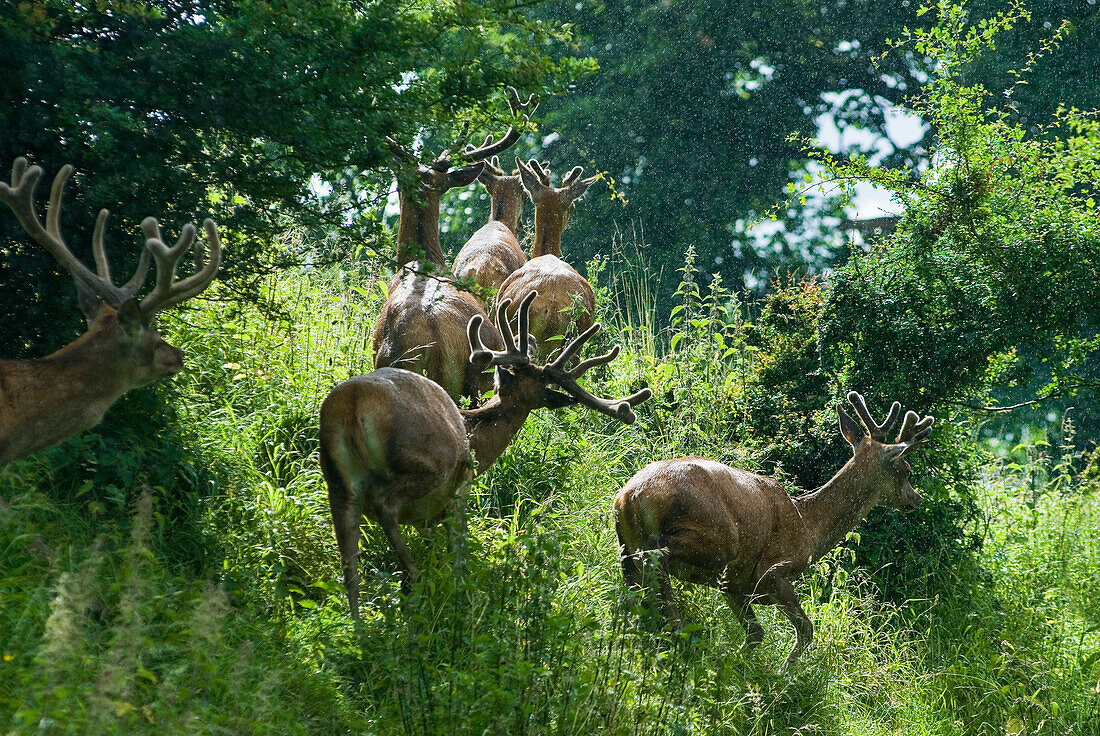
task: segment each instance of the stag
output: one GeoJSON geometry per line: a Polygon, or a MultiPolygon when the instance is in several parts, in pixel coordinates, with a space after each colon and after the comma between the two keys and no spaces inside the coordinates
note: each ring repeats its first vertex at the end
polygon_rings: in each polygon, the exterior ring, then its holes
{"type": "MultiPolygon", "coordinates": [[[[390,138],[389,143],[396,164],[401,214],[397,234],[399,271],[390,284],[388,294],[373,331],[374,368],[401,367],[422,374],[440,384],[453,400],[465,395],[475,400],[490,388],[491,380],[469,362],[469,347],[465,338],[465,328],[471,318],[481,316],[484,322],[486,314],[478,300],[469,292],[458,289],[445,274],[446,266],[439,237],[440,197],[449,189],[470,184],[483,171],[485,158],[499,154],[518,140],[519,134],[513,125],[498,142],[489,137],[480,148],[466,150],[461,158],[472,163],[455,167],[447,150],[430,165],[421,164],[412,153],[390,138]]],[[[509,88],[510,105],[515,115],[532,110],[532,98],[521,104],[516,90],[509,88]]],[[[498,349],[501,343],[488,326],[481,337],[498,349]]]]}
{"type": "Polygon", "coordinates": [[[653,462],[633,476],[614,499],[614,513],[624,579],[628,586],[641,589],[648,559],[653,561],[667,618],[673,627],[679,627],[679,614],[668,577],[718,588],[746,631],[745,651],[750,651],[762,641],[765,634],[752,609],[754,603],[779,605],[793,626],[798,638],[784,665],[794,664],[811,640],[814,627],[799,602],[792,583],[799,574],[841,542],[877,503],[909,511],[923,500],[909,482],[910,467],[905,458],[928,441],[934,419],[907,412],[897,438],[890,444],[886,438],[899,417],[901,406],[895,401],[884,423],[875,424],[860,393],[850,392],[848,398],[862,421],[862,425],[837,405],[841,432],[855,454],[822,488],[795,498],[772,479],[703,458],[693,457],[653,462]]]}
{"type": "Polygon", "coordinates": [[[497,310],[497,325],[503,351],[488,350],[481,338],[482,316],[471,317],[467,332],[471,361],[481,369],[495,367],[496,394],[477,410],[459,410],[439,385],[414,372],[386,367],[337,385],[323,402],[320,413],[320,454],[352,617],[358,618],[359,575],[357,565],[360,520],[364,515],[381,526],[403,572],[403,590],[420,574],[398,526],[404,524],[427,525],[452,511],[448,528],[452,549],[457,550],[465,531],[465,493],[472,474],[484,472],[501,454],[535,408],[555,409],[580,404],[630,425],[635,419],[632,408],[650,397],[649,388],[617,401],[599,398],[581,387],[577,381],[592,367],[611,362],[620,351],[617,346],[607,354],[587,359],[569,369],[565,365],[599,329],[598,323],[571,342],[554,362],[541,366],[532,364],[533,346],[528,335],[530,306],[536,295],[531,292],[519,307],[518,346],[508,326],[505,301],[497,310]]]}
{"type": "Polygon", "coordinates": [[[43,359],[21,361],[0,360],[0,464],[22,457],[97,425],[111,405],[127,391],[179,372],[183,366],[183,352],[165,341],[150,325],[157,312],[196,296],[211,284],[221,261],[221,247],[216,224],[208,218],[204,223],[210,250],[208,260],[201,243],[195,243],[195,227],[188,223],[174,246],[165,245],[157,221],[149,216],[141,224],[146,239],[136,272],[121,288],[113,283],[103,242],[109,210],[100,210],[92,236],[92,249],[97,273],[93,273],[68,249],[60,230],[60,216],[65,184],[72,172],[71,165],[63,166],[54,178],[44,227],[34,208],[34,189],[44,170],[21,157],[14,161],[11,183],[0,182],[0,199],[11,209],[26,232],[73,276],[88,330],[71,343],[43,359]],[[198,272],[179,281],[175,274],[179,261],[194,245],[198,272]],[[157,275],[154,289],[138,302],[135,296],[145,283],[151,258],[156,264],[157,275]]]}
{"type": "Polygon", "coordinates": [[[540,349],[541,357],[548,355],[554,346],[553,337],[569,335],[572,331],[583,332],[592,324],[595,305],[594,291],[586,279],[561,258],[561,238],[575,203],[599,177],[581,179],[582,167],[575,167],[564,179],[560,188],[551,186],[549,173],[535,159],[526,164],[516,158],[521,180],[535,207],[532,259],[505,279],[498,293],[498,300],[513,301],[522,294],[537,290],[540,296],[532,307],[531,328],[540,349]]]}
{"type": "Polygon", "coordinates": [[[485,166],[478,178],[490,195],[490,220],[472,235],[459,252],[451,266],[455,277],[472,279],[479,287],[495,292],[509,275],[526,263],[527,259],[518,241],[520,216],[527,196],[520,179],[518,168],[512,175],[507,175],[501,167],[498,157],[493,157],[485,166]]]}

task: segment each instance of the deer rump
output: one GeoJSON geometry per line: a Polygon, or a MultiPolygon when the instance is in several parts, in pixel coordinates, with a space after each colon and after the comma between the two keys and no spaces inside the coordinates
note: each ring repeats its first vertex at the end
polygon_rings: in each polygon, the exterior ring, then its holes
{"type": "MultiPolygon", "coordinates": [[[[754,595],[757,581],[770,569],[778,565],[790,575],[803,571],[810,563],[810,550],[798,540],[807,536],[790,494],[776,481],[705,458],[682,458],[651,463],[633,477],[615,499],[614,510],[624,573],[628,580],[636,580],[641,573],[640,553],[649,550],[663,550],[663,563],[670,575],[691,583],[707,585],[729,593],[754,595]]],[[[770,599],[762,598],[757,603],[770,603],[770,599]]]]}
{"type": "Polygon", "coordinates": [[[451,268],[456,277],[471,277],[478,285],[488,289],[498,290],[507,277],[524,265],[527,259],[515,236],[503,222],[492,221],[480,227],[461,249],[451,268]]]}
{"type": "Polygon", "coordinates": [[[330,503],[335,519],[349,513],[357,522],[360,513],[377,523],[376,504],[384,508],[394,505],[388,495],[402,499],[397,524],[429,525],[443,517],[456,497],[455,490],[470,472],[468,465],[469,447],[461,414],[441,387],[417,374],[395,368],[383,368],[338,384],[322,404],[320,446],[322,470],[330,490],[330,503]],[[406,421],[409,416],[417,417],[415,422],[406,421]],[[349,509],[352,504],[362,508],[349,509]],[[427,405],[432,411],[421,410],[427,405]]]}
{"type": "MultiPolygon", "coordinates": [[[[515,306],[519,298],[532,291],[539,292],[530,309],[530,332],[536,339],[540,355],[545,351],[558,346],[547,343],[550,337],[570,335],[571,329],[580,334],[593,325],[595,295],[589,282],[567,263],[553,255],[544,255],[532,259],[508,277],[501,286],[497,298],[498,303],[510,298],[515,306]],[[578,309],[572,310],[575,295],[578,309]]],[[[507,316],[512,319],[516,310],[512,307],[507,316]]]]}
{"type": "MultiPolygon", "coordinates": [[[[421,374],[440,385],[452,397],[463,395],[477,397],[492,387],[492,376],[469,362],[470,350],[466,332],[467,323],[476,315],[484,315],[484,311],[474,296],[441,279],[422,275],[411,269],[406,269],[390,284],[390,293],[375,324],[372,337],[375,353],[374,368],[397,367],[421,374]]],[[[480,332],[483,342],[495,349],[503,348],[503,343],[495,331],[483,324],[480,332]]]]}

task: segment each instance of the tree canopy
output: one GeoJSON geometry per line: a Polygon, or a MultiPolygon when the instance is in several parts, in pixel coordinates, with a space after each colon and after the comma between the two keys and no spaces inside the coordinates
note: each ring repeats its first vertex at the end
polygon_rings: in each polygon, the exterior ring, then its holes
{"type": "MultiPolygon", "coordinates": [[[[426,4],[404,0],[355,1],[169,0],[79,4],[63,0],[5,3],[0,9],[0,45],[5,51],[5,72],[0,82],[0,162],[25,154],[52,173],[67,162],[75,166],[64,225],[75,248],[88,233],[96,210],[107,205],[113,212],[109,237],[119,273],[138,256],[137,223],[152,213],[173,233],[184,223],[212,215],[223,227],[229,250],[221,279],[239,291],[284,255],[275,247],[278,236],[292,226],[307,228],[343,253],[377,231],[369,208],[345,194],[351,190],[385,193],[390,180],[386,135],[412,139],[420,130],[449,131],[466,122],[476,129],[501,127],[505,120],[504,87],[556,91],[591,66],[562,53],[568,35],[558,22],[529,20],[514,0],[459,0],[426,4]],[[337,184],[337,196],[325,199],[319,180],[337,184]]],[[[56,323],[72,325],[68,280],[57,275],[54,263],[28,243],[10,217],[0,217],[0,238],[11,245],[0,252],[0,280],[11,287],[4,302],[0,341],[5,356],[41,352],[45,336],[66,334],[56,323]]]]}

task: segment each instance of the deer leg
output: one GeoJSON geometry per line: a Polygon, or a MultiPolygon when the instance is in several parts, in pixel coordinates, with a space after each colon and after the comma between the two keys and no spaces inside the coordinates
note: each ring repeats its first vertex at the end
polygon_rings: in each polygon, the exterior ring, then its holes
{"type": "Polygon", "coordinates": [[[763,628],[759,622],[751,605],[749,596],[742,594],[737,594],[725,589],[723,594],[728,604],[743,627],[746,637],[742,650],[745,655],[749,654],[763,641],[765,633],[763,628]]]}
{"type": "Polygon", "coordinates": [[[375,509],[376,515],[389,543],[397,555],[399,564],[404,573],[401,585],[403,593],[410,593],[410,584],[419,578],[419,572],[393,514],[375,509]]]}
{"type": "Polygon", "coordinates": [[[617,519],[616,524],[616,532],[619,544],[620,561],[625,585],[629,588],[638,589],[643,588],[642,571],[637,554],[637,550],[630,550],[624,537],[621,524],[617,519]]]}
{"type": "Polygon", "coordinates": [[[457,496],[453,505],[452,512],[445,521],[448,537],[448,547],[455,560],[454,570],[456,576],[460,579],[464,576],[465,568],[465,544],[468,532],[466,516],[466,489],[470,480],[470,471],[464,471],[464,476],[461,482],[463,490],[457,496]]]}
{"type": "Polygon", "coordinates": [[[352,618],[358,619],[359,576],[357,563],[360,528],[359,524],[362,517],[362,510],[361,494],[352,492],[344,477],[334,463],[326,446],[322,443],[320,456],[322,472],[327,486],[335,535],[341,560],[344,584],[352,618]]]}
{"type": "Polygon", "coordinates": [[[666,562],[667,550],[661,549],[664,545],[661,536],[653,533],[648,540],[649,548],[654,553],[652,558],[658,579],[660,596],[663,602],[665,616],[669,627],[673,630],[678,630],[682,624],[679,610],[675,601],[666,562]]]}
{"type": "Polygon", "coordinates": [[[813,625],[803,609],[790,581],[779,575],[768,572],[760,581],[757,587],[759,592],[770,595],[780,607],[791,623],[795,630],[797,639],[795,644],[785,661],[783,668],[791,666],[798,660],[802,652],[812,642],[813,632],[813,625]]]}

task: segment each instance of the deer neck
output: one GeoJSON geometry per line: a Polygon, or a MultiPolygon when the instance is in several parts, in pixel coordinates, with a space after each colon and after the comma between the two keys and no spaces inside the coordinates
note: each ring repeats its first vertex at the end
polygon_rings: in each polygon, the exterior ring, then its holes
{"type": "Polygon", "coordinates": [[[880,490],[866,480],[869,476],[859,458],[853,457],[821,488],[809,494],[793,499],[810,537],[811,558],[815,561],[837,546],[866,516],[878,500],[880,490]]]}
{"type": "Polygon", "coordinates": [[[560,212],[551,212],[544,208],[536,208],[534,224],[534,237],[532,249],[532,258],[544,255],[553,255],[561,258],[561,242],[566,222],[565,218],[560,212]]]}
{"type": "Polygon", "coordinates": [[[442,269],[446,268],[439,234],[440,194],[428,187],[420,186],[410,193],[399,189],[400,211],[397,238],[397,253],[398,267],[413,261],[427,261],[442,269]]]}
{"type": "Polygon", "coordinates": [[[471,449],[477,464],[476,474],[480,475],[486,471],[504,451],[515,435],[519,432],[534,406],[515,402],[503,402],[498,395],[494,397],[482,407],[474,410],[463,410],[462,414],[471,449]]]}
{"type": "Polygon", "coordinates": [[[505,225],[514,235],[518,233],[518,228],[524,202],[524,191],[517,185],[509,185],[506,181],[501,181],[490,196],[490,221],[498,221],[505,225]]]}

